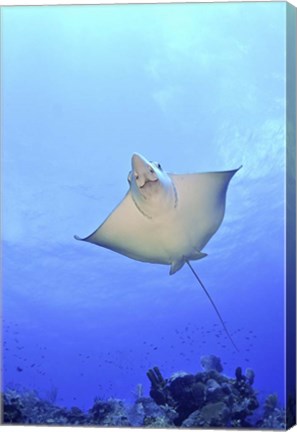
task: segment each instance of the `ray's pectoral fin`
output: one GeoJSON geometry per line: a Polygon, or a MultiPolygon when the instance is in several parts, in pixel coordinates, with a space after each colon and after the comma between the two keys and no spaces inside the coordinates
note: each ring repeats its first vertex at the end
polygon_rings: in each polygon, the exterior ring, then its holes
{"type": "Polygon", "coordinates": [[[181,257],[179,260],[173,261],[171,265],[169,274],[171,275],[175,273],[182,268],[185,263],[190,260],[198,260],[203,258],[207,256],[207,254],[196,250],[194,250],[190,257],[181,257]]]}

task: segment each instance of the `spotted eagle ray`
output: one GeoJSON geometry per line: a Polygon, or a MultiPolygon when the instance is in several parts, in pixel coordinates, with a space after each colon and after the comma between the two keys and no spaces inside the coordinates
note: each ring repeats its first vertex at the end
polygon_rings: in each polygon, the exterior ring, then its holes
{"type": "Polygon", "coordinates": [[[211,303],[229,339],[237,351],[238,350],[228,330],[216,305],[199,277],[190,263],[191,260],[198,260],[208,256],[202,250],[221,225],[224,217],[227,191],[230,180],[240,168],[228,171],[186,174],[174,174],[165,172],[159,163],[149,161],[139,154],[135,153],[132,157],[132,169],[128,174],[129,189],[124,198],[99,227],[90,235],[84,238],[74,236],[78,240],[82,240],[109,249],[138,261],[170,265],[170,275],[176,273],[186,262],[203,289],[211,303]]]}

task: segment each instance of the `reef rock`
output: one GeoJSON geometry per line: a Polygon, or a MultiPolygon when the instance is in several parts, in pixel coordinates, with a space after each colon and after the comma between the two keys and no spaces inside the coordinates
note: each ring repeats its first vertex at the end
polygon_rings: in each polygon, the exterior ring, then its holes
{"type": "Polygon", "coordinates": [[[222,400],[224,396],[224,392],[221,385],[215,380],[213,379],[209,379],[206,383],[206,396],[207,400],[215,402],[218,401],[222,400]]]}
{"type": "Polygon", "coordinates": [[[222,367],[220,358],[214,355],[206,355],[200,357],[200,361],[202,368],[206,371],[214,370],[220,373],[223,371],[223,367],[222,367]]]}

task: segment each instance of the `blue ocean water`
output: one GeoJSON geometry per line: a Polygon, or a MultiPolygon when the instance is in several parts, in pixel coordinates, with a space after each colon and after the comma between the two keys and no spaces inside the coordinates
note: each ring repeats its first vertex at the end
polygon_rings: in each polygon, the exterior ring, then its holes
{"type": "Polygon", "coordinates": [[[117,397],[132,401],[137,384],[143,384],[145,394],[149,393],[148,369],[157,364],[165,377],[179,370],[194,372],[200,371],[200,356],[213,353],[221,358],[226,375],[233,376],[236,366],[255,370],[255,384],[262,402],[268,394],[276,392],[282,405],[285,393],[284,253],[285,93],[285,3],[192,4],[58,7],[18,7],[2,9],[3,131],[2,159],[3,349],[3,385],[35,389],[45,396],[57,392],[56,403],[88,409],[95,397],[117,397]],[[216,303],[240,351],[236,353],[223,331],[211,304],[187,267],[170,277],[168,266],[140,263],[105,249],[74,241],[73,234],[87,235],[95,230],[128,191],[127,177],[134,151],[161,163],[166,171],[179,173],[230,170],[243,165],[230,184],[224,223],[204,249],[208,257],[192,264],[216,303]]]}

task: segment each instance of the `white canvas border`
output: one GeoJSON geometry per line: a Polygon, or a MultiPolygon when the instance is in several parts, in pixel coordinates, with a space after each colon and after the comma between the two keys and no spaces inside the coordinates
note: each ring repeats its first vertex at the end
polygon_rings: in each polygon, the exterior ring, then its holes
{"type": "MultiPolygon", "coordinates": [[[[153,3],[198,3],[219,3],[240,2],[237,0],[198,0],[200,1],[194,0],[140,0],[87,0],[84,2],[81,0],[0,0],[0,6],[18,6],[41,5],[45,6],[50,5],[96,5],[104,4],[102,5],[117,4],[122,4],[153,3]]],[[[285,0],[252,0],[252,2],[274,2],[283,1],[285,0]]],[[[297,0],[288,0],[287,2],[297,7],[297,0]]],[[[250,2],[250,0],[241,0],[241,2],[250,2]]]]}

